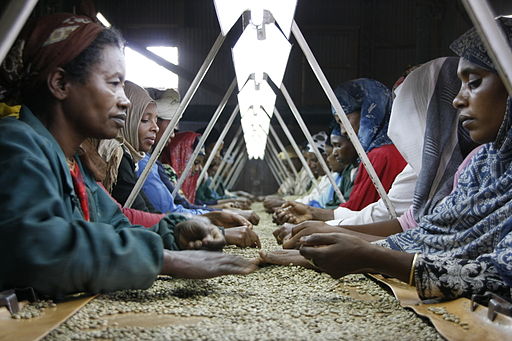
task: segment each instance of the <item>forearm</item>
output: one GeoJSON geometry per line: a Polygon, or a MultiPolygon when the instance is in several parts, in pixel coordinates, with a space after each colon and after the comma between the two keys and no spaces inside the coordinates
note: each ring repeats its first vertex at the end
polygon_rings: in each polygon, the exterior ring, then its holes
{"type": "Polygon", "coordinates": [[[361,233],[368,235],[387,237],[394,234],[402,232],[402,228],[397,218],[392,220],[362,225],[345,225],[341,227],[344,229],[361,233]]]}
{"type": "Polygon", "coordinates": [[[325,209],[320,208],[310,207],[310,210],[313,220],[326,221],[335,219],[334,218],[334,212],[333,210],[325,209]]]}
{"type": "Polygon", "coordinates": [[[409,282],[414,254],[402,252],[384,248],[376,245],[371,245],[368,255],[368,269],[364,272],[373,273],[378,273],[387,275],[398,279],[406,283],[409,282]]]}

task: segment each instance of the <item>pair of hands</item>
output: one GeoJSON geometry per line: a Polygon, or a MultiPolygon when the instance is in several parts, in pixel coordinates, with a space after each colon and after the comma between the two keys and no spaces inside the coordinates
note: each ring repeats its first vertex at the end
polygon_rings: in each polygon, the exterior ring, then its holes
{"type": "Polygon", "coordinates": [[[252,224],[249,220],[238,214],[228,211],[213,211],[201,215],[206,217],[210,220],[212,224],[217,226],[221,226],[225,228],[229,228],[242,226],[246,226],[252,228],[252,224]]]}
{"type": "Polygon", "coordinates": [[[301,238],[315,233],[338,233],[342,230],[337,226],[333,226],[317,221],[306,221],[297,225],[286,223],[272,232],[278,244],[282,244],[284,249],[290,249],[299,248],[301,238]]]}
{"type": "Polygon", "coordinates": [[[235,208],[231,208],[229,209],[224,209],[223,212],[229,213],[231,214],[240,216],[244,218],[252,224],[254,225],[258,225],[260,220],[260,217],[252,210],[243,210],[235,208]]]}
{"type": "Polygon", "coordinates": [[[278,224],[290,223],[293,224],[298,224],[305,221],[313,219],[313,214],[310,206],[300,203],[293,201],[286,201],[278,208],[274,209],[273,221],[278,224]]]}

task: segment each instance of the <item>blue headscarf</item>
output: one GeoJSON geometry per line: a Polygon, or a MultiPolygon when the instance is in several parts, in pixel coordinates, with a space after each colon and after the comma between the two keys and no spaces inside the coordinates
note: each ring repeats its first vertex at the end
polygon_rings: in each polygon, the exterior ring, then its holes
{"type": "MultiPolygon", "coordinates": [[[[361,116],[358,137],[365,152],[367,153],[375,148],[392,143],[387,135],[392,103],[392,95],[390,90],[383,84],[375,80],[364,78],[348,81],[338,86],[334,91],[337,98],[346,114],[349,114],[355,111],[359,111],[361,116]]],[[[333,107],[333,115],[335,111],[333,107]]]]}
{"type": "MultiPolygon", "coordinates": [[[[484,145],[460,176],[457,188],[438,205],[431,214],[423,217],[417,228],[390,237],[386,240],[392,248],[412,253],[419,252],[423,254],[416,269],[416,276],[422,280],[430,277],[429,272],[439,273],[438,281],[426,281],[426,285],[419,288],[421,297],[433,297],[441,292],[444,297],[459,296],[466,293],[482,293],[488,290],[509,293],[512,282],[512,131],[510,122],[512,101],[509,96],[503,123],[494,142],[484,145]]],[[[466,59],[491,68],[490,60],[481,41],[473,29],[462,36],[451,45],[455,52],[466,59]]],[[[509,37],[509,45],[512,40],[512,19],[499,19],[498,21],[509,37]]]]}

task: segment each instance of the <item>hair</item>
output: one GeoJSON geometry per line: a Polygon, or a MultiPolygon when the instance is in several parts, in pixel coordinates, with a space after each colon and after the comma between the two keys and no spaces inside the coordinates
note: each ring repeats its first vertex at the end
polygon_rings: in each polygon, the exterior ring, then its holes
{"type": "MultiPolygon", "coordinates": [[[[106,28],[100,32],[94,41],[76,57],[71,61],[62,67],[70,76],[72,79],[84,84],[89,77],[92,67],[101,61],[101,53],[106,46],[116,46],[121,49],[124,45],[124,41],[120,32],[114,28],[106,28]]],[[[37,107],[43,104],[45,100],[45,96],[40,94],[47,94],[49,91],[45,83],[35,85],[26,89],[22,89],[21,96],[23,103],[26,103],[30,107],[37,107]]]]}
{"type": "Polygon", "coordinates": [[[83,84],[85,83],[90,73],[91,67],[101,61],[101,53],[106,46],[116,46],[121,49],[124,45],[124,41],[120,32],[114,28],[108,28],[101,31],[93,42],[75,58],[70,62],[63,66],[63,69],[70,75],[72,79],[76,80],[83,84]]]}

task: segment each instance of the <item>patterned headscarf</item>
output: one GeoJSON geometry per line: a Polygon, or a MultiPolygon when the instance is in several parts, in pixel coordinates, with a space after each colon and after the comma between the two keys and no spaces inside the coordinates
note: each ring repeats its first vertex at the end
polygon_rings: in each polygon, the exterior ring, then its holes
{"type": "Polygon", "coordinates": [[[26,27],[22,32],[0,67],[0,101],[4,101],[9,104],[21,104],[21,90],[35,88],[45,81],[48,74],[56,68],[68,64],[92,43],[104,28],[87,17],[64,13],[59,13],[40,18],[26,27]]]}
{"type": "MultiPolygon", "coordinates": [[[[387,135],[392,103],[391,91],[383,84],[375,80],[364,78],[344,82],[334,90],[336,96],[346,114],[349,114],[359,110],[361,116],[358,137],[365,152],[367,153],[375,148],[392,143],[387,135]]],[[[335,113],[333,107],[333,114],[335,113]]]]}
{"type": "MultiPolygon", "coordinates": [[[[326,133],[324,131],[320,131],[312,136],[313,142],[318,149],[322,154],[326,154],[326,146],[328,137],[326,133]]],[[[307,151],[310,152],[314,152],[313,148],[311,144],[307,144],[307,151]]]]}
{"type": "MultiPolygon", "coordinates": [[[[200,134],[195,132],[188,131],[186,132],[179,132],[172,138],[170,144],[162,151],[162,162],[171,165],[180,177],[187,165],[193,152],[196,141],[200,136],[200,134]]],[[[193,203],[195,200],[196,191],[199,174],[189,174],[181,188],[186,198],[193,203]]]]}
{"type": "MultiPolygon", "coordinates": [[[[461,175],[456,189],[440,204],[434,209],[433,213],[424,217],[417,228],[392,236],[387,239],[392,248],[408,252],[420,252],[435,260],[439,266],[461,274],[456,280],[471,281],[474,291],[497,290],[497,287],[483,287],[479,284],[478,277],[482,271],[499,274],[508,285],[512,285],[512,225],[510,217],[512,216],[512,130],[508,122],[511,114],[512,100],[508,97],[504,122],[495,141],[484,145],[461,175]],[[454,259],[465,259],[465,265],[454,264],[454,259]]],[[[456,53],[478,65],[485,65],[491,67],[487,54],[480,39],[470,30],[452,44],[456,53]]],[[[424,288],[423,296],[431,297],[436,295],[436,290],[462,290],[468,283],[443,282],[436,288],[424,288]]],[[[503,19],[498,20],[512,43],[512,25],[503,25],[503,19]]],[[[420,273],[423,267],[417,267],[416,278],[429,275],[420,273]]],[[[454,277],[446,276],[446,281],[455,281],[454,277]]]]}
{"type": "Polygon", "coordinates": [[[418,222],[423,215],[431,213],[436,204],[451,192],[453,185],[453,178],[458,167],[466,156],[467,152],[476,147],[469,137],[468,132],[461,125],[458,120],[458,110],[454,108],[452,102],[460,88],[460,81],[456,75],[459,58],[454,57],[436,59],[419,67],[406,78],[394,101],[388,133],[397,148],[418,176],[413,200],[414,216],[418,222]]]}
{"type": "MultiPolygon", "coordinates": [[[[459,56],[487,70],[496,72],[496,68],[489,55],[475,28],[472,28],[461,36],[450,45],[450,49],[456,53],[459,56]]],[[[497,21],[505,35],[506,39],[510,42],[512,41],[512,18],[500,17],[497,21]]]]}

